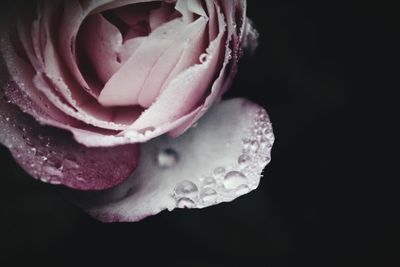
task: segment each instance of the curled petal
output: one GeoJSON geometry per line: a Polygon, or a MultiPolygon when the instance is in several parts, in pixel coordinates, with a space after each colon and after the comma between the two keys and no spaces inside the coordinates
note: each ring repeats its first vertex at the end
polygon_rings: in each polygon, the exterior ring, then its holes
{"type": "MultiPolygon", "coordinates": [[[[0,121],[1,128],[0,133],[0,143],[4,144],[10,151],[16,160],[22,167],[26,171],[33,177],[52,184],[62,184],[68,187],[83,190],[99,190],[112,187],[120,183],[130,175],[136,167],[139,155],[139,145],[130,145],[118,146],[110,148],[89,148],[76,142],[70,133],[50,127],[42,126],[30,116],[22,111],[16,106],[10,103],[6,99],[2,92],[0,95],[0,108],[1,112],[0,121]]],[[[31,110],[32,113],[40,114],[38,110],[31,110]]],[[[25,103],[26,107],[29,103],[25,103]]]]}
{"type": "Polygon", "coordinates": [[[123,221],[137,221],[150,215],[154,215],[165,209],[172,210],[176,208],[202,208],[222,202],[230,201],[254,189],[258,186],[262,170],[270,162],[270,153],[274,139],[270,121],[265,111],[260,107],[244,99],[233,99],[217,105],[206,114],[196,127],[192,128],[177,139],[163,136],[144,144],[138,168],[133,175],[120,185],[114,188],[100,192],[82,193],[68,191],[67,196],[90,213],[94,217],[104,222],[123,221]]]}

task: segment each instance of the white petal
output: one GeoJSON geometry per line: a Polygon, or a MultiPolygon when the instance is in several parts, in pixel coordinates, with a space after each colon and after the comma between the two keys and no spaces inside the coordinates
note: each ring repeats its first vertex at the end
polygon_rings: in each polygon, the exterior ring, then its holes
{"type": "Polygon", "coordinates": [[[80,206],[87,210],[93,217],[105,222],[122,221],[137,221],[151,215],[156,214],[165,209],[172,210],[176,208],[202,208],[223,202],[227,202],[254,189],[258,186],[263,168],[269,163],[271,150],[274,139],[270,121],[264,109],[246,99],[233,99],[217,105],[204,116],[196,127],[192,128],[178,138],[174,139],[166,135],[162,136],[147,143],[143,144],[139,166],[131,177],[117,187],[101,192],[74,192],[66,194],[80,206]]]}

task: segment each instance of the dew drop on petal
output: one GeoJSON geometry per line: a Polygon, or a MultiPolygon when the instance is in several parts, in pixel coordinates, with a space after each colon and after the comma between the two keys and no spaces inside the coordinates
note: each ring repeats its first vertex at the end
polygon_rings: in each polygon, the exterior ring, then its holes
{"type": "Polygon", "coordinates": [[[203,184],[203,186],[207,187],[211,187],[216,185],[216,181],[213,177],[207,176],[209,177],[205,177],[202,182],[203,184]]]}
{"type": "Polygon", "coordinates": [[[247,183],[247,177],[242,173],[238,171],[231,171],[227,173],[224,178],[224,185],[226,189],[235,189],[241,185],[247,183]]]}
{"type": "Polygon", "coordinates": [[[216,190],[215,190],[211,188],[203,188],[200,193],[200,197],[201,201],[208,203],[212,203],[216,202],[217,198],[217,194],[216,190]]]}
{"type": "Polygon", "coordinates": [[[198,188],[195,183],[192,182],[187,180],[185,180],[180,182],[175,186],[174,191],[174,192],[176,196],[189,197],[194,197],[197,195],[198,189],[198,188]]]}
{"type": "Polygon", "coordinates": [[[179,155],[175,150],[170,148],[166,148],[159,151],[157,155],[157,163],[160,168],[169,168],[174,166],[179,160],[179,155]]]}
{"type": "Polygon", "coordinates": [[[225,173],[226,172],[225,168],[220,166],[221,167],[216,167],[213,172],[216,177],[222,177],[225,173]]]}
{"type": "Polygon", "coordinates": [[[245,168],[249,165],[251,161],[251,157],[250,156],[246,154],[241,154],[243,155],[240,155],[238,159],[238,163],[241,168],[245,168]]]}
{"type": "Polygon", "coordinates": [[[236,195],[243,195],[249,192],[250,190],[250,188],[245,184],[241,184],[243,185],[239,185],[235,190],[236,195]]]}
{"type": "Polygon", "coordinates": [[[257,151],[259,149],[259,145],[258,141],[255,140],[251,142],[250,147],[252,151],[257,151]]]}
{"type": "Polygon", "coordinates": [[[196,206],[194,201],[191,199],[186,197],[182,197],[177,200],[176,205],[179,208],[194,208],[196,206]]]}
{"type": "Polygon", "coordinates": [[[68,155],[65,155],[63,160],[62,161],[62,165],[63,169],[75,169],[79,168],[79,163],[78,165],[77,160],[75,156],[71,154],[66,154],[68,155]]]}
{"type": "Polygon", "coordinates": [[[205,63],[207,61],[208,55],[205,53],[204,53],[200,55],[199,59],[201,63],[205,63]]]}

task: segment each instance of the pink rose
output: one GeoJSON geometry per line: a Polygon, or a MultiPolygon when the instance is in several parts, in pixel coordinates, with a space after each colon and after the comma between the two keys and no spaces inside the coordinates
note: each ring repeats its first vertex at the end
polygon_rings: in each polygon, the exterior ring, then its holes
{"type": "Polygon", "coordinates": [[[160,1],[138,0],[60,0],[30,1],[26,6],[17,8],[2,33],[0,46],[3,58],[1,77],[9,81],[3,87],[0,103],[1,117],[0,142],[6,146],[21,166],[32,176],[43,181],[82,190],[107,190],[92,192],[69,192],[69,197],[97,218],[104,221],[135,221],[164,209],[204,207],[224,201],[229,201],[256,188],[263,168],[267,165],[274,138],[268,117],[262,108],[243,99],[230,100],[211,107],[229,87],[237,68],[237,63],[243,48],[255,49],[257,33],[246,17],[246,0],[170,0],[160,1]]]}

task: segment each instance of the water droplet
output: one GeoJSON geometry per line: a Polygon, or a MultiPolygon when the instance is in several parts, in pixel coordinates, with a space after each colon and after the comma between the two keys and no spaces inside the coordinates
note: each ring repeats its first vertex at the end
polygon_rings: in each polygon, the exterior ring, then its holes
{"type": "Polygon", "coordinates": [[[45,172],[47,175],[52,176],[59,177],[63,176],[63,174],[59,169],[49,165],[46,163],[42,168],[42,172],[45,172]]]}
{"type": "Polygon", "coordinates": [[[193,208],[195,207],[195,203],[192,199],[185,197],[181,197],[183,198],[178,199],[176,205],[179,208],[193,208]]]}
{"type": "Polygon", "coordinates": [[[245,154],[251,153],[249,152],[251,151],[247,148],[243,148],[245,149],[242,149],[242,153],[245,154]]]}
{"type": "Polygon", "coordinates": [[[213,203],[211,202],[216,202],[217,198],[217,194],[216,190],[215,190],[211,188],[204,188],[200,193],[200,199],[204,202],[213,203]]]}
{"type": "Polygon", "coordinates": [[[175,195],[177,196],[194,197],[197,195],[198,189],[198,188],[195,183],[192,182],[187,180],[185,180],[180,182],[175,186],[174,191],[175,195]]]}
{"type": "Polygon", "coordinates": [[[49,156],[47,160],[47,164],[50,166],[54,167],[58,169],[62,167],[62,162],[57,158],[53,156],[49,156]]]}
{"type": "Polygon", "coordinates": [[[243,138],[242,140],[243,144],[248,144],[252,141],[251,140],[247,138],[243,138]]]}
{"type": "Polygon", "coordinates": [[[216,180],[212,177],[205,177],[202,182],[203,182],[203,186],[207,187],[211,187],[216,185],[216,180]]]}
{"type": "Polygon", "coordinates": [[[164,168],[169,168],[173,166],[178,162],[179,158],[179,154],[174,150],[170,148],[160,150],[157,156],[157,162],[159,167],[164,168]]]}
{"type": "Polygon", "coordinates": [[[220,166],[221,167],[216,167],[213,172],[216,177],[222,177],[226,171],[225,168],[220,166]]]}
{"type": "Polygon", "coordinates": [[[251,190],[250,189],[246,184],[241,184],[243,185],[239,185],[235,190],[236,195],[242,195],[247,193],[251,190]]]}
{"type": "Polygon", "coordinates": [[[240,155],[238,159],[238,163],[241,168],[245,168],[249,165],[251,161],[251,157],[250,156],[246,154],[241,154],[243,155],[240,155]]]}
{"type": "Polygon", "coordinates": [[[207,61],[208,55],[209,54],[204,53],[200,55],[199,59],[201,63],[205,63],[207,61]]]}
{"type": "Polygon", "coordinates": [[[37,147],[35,153],[35,155],[40,156],[41,156],[45,157],[48,153],[47,149],[42,147],[37,147]]]}
{"type": "Polygon", "coordinates": [[[234,189],[243,184],[247,183],[247,179],[245,175],[242,173],[238,171],[231,171],[227,173],[224,178],[224,185],[226,189],[234,189]]]}
{"type": "Polygon", "coordinates": [[[66,154],[68,155],[65,155],[63,160],[62,161],[62,165],[63,169],[75,169],[79,168],[79,163],[78,165],[77,160],[75,156],[71,154],[66,154]]]}
{"type": "Polygon", "coordinates": [[[252,151],[257,151],[259,148],[259,144],[255,139],[253,142],[252,140],[250,147],[252,151]]]}
{"type": "Polygon", "coordinates": [[[265,163],[266,163],[270,162],[271,158],[269,156],[265,155],[264,155],[262,156],[261,157],[261,161],[265,163]]]}

